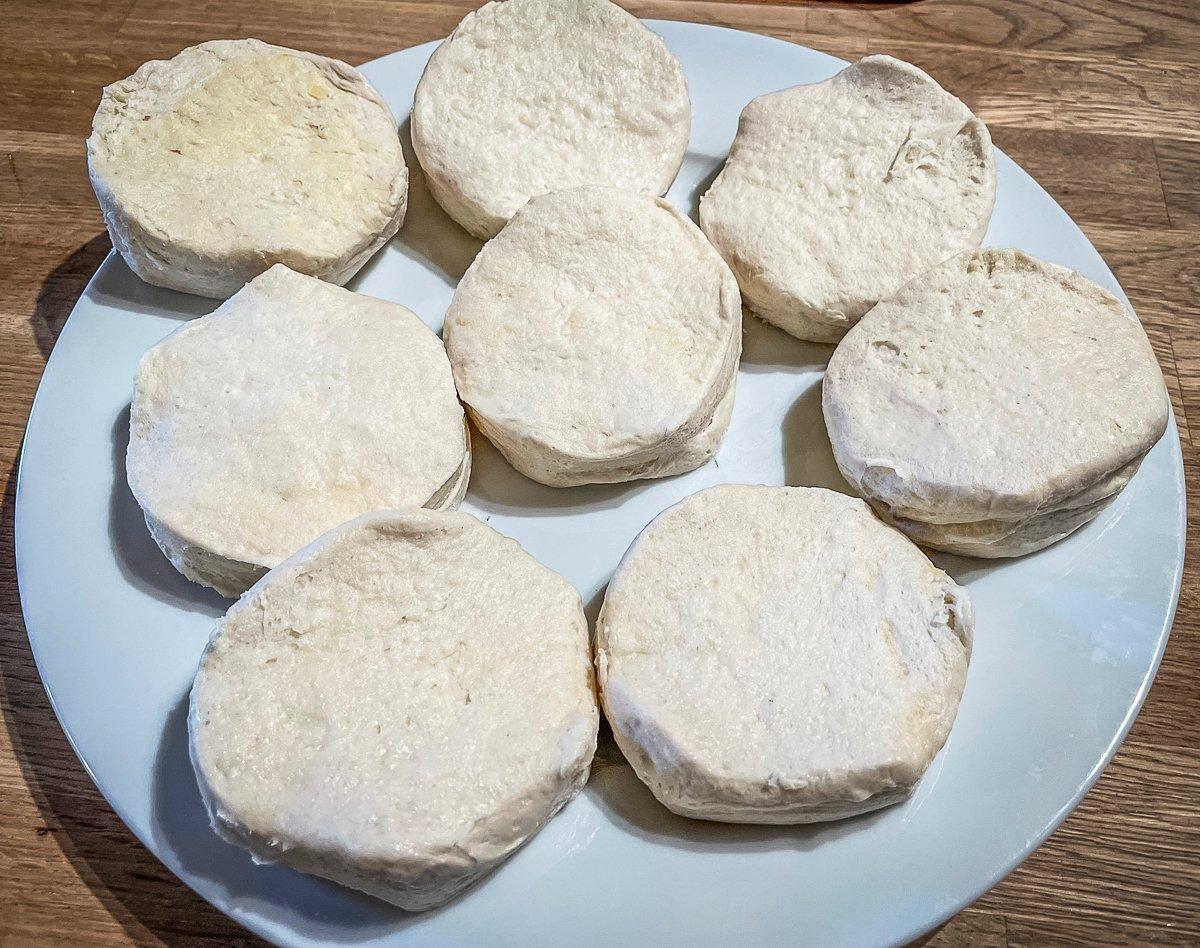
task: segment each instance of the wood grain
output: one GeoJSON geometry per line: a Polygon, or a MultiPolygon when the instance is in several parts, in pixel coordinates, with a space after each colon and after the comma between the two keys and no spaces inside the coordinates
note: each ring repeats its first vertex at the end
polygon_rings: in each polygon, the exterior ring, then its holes
{"type": "MultiPolygon", "coordinates": [[[[1200,266],[1200,5],[1193,0],[930,0],[907,5],[711,0],[631,0],[625,5],[640,15],[693,20],[759,31],[847,57],[884,50],[916,62],[969,102],[990,124],[997,144],[1033,173],[1077,220],[1116,272],[1147,326],[1171,390],[1188,470],[1189,556],[1175,628],[1149,700],[1116,759],[1076,812],[1024,866],[928,940],[930,945],[1197,944],[1200,940],[1200,554],[1195,432],[1200,432],[1200,331],[1196,330],[1200,266]]],[[[4,487],[0,534],[0,941],[6,944],[249,943],[252,939],[180,884],[125,829],[82,770],[57,725],[33,665],[21,618],[14,571],[12,536],[16,462],[30,403],[46,359],[77,296],[110,247],[87,181],[82,145],[102,86],[132,72],[139,64],[207,38],[252,35],[358,62],[444,35],[473,4],[456,0],[277,0],[120,0],[7,0],[0,38],[0,384],[0,463],[4,487]]]]}

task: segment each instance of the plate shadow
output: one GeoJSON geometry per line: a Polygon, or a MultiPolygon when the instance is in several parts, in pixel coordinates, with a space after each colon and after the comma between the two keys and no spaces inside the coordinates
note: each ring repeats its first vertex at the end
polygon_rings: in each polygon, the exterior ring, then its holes
{"type": "Polygon", "coordinates": [[[575,513],[608,509],[619,506],[628,498],[650,487],[657,479],[565,487],[555,487],[539,483],[518,472],[489,440],[472,425],[472,470],[468,493],[469,499],[485,513],[536,517],[549,515],[543,512],[571,508],[575,513]]]}
{"type": "Polygon", "coordinates": [[[685,818],[673,813],[657,801],[622,757],[619,762],[612,758],[612,750],[619,754],[614,741],[610,748],[602,740],[605,760],[594,771],[585,789],[608,819],[618,828],[650,843],[666,845],[683,850],[711,853],[732,852],[762,852],[781,849],[807,851],[854,833],[864,831],[886,814],[888,808],[838,821],[774,826],[766,825],[725,823],[685,818]]]}
{"type": "MultiPolygon", "coordinates": [[[[483,242],[469,234],[444,211],[430,192],[424,172],[414,152],[411,137],[411,119],[407,117],[399,127],[399,134],[409,175],[408,203],[404,223],[391,243],[405,256],[419,264],[431,267],[452,285],[457,283],[483,247],[483,242]]],[[[380,257],[377,253],[363,270],[373,266],[380,257]]]]}
{"type": "Polygon", "coordinates": [[[786,414],[782,424],[785,483],[790,486],[821,487],[854,496],[854,491],[841,475],[836,463],[824,421],[821,403],[821,385],[810,386],[796,401],[786,414]]]}
{"type": "Polygon", "coordinates": [[[835,346],[802,341],[768,323],[744,308],[743,313],[743,347],[740,366],[741,371],[751,373],[789,371],[824,371],[835,346]]]}
{"type": "Polygon", "coordinates": [[[723,168],[726,156],[713,156],[692,152],[688,152],[685,156],[685,163],[693,162],[702,164],[713,163],[711,168],[688,194],[688,206],[686,210],[693,222],[699,226],[699,204],[702,197],[709,189],[723,168]]]}
{"type": "Polygon", "coordinates": [[[124,577],[137,588],[171,605],[215,618],[225,614],[231,602],[213,590],[192,582],[176,571],[154,541],[147,529],[144,516],[128,485],[126,473],[126,450],[129,438],[130,406],[125,406],[114,422],[111,433],[112,453],[112,485],[110,494],[108,532],[115,559],[124,577]]]}
{"type": "Polygon", "coordinates": [[[53,270],[42,283],[30,321],[35,340],[44,361],[48,359],[65,323],[90,279],[112,248],[106,233],[100,233],[76,249],[53,270]]]}
{"type": "Polygon", "coordinates": [[[205,889],[204,896],[235,904],[271,918],[297,920],[309,936],[328,943],[356,943],[396,930],[419,917],[353,890],[281,866],[256,865],[248,853],[220,839],[210,826],[189,757],[187,728],[188,696],[184,694],[166,719],[153,773],[152,830],[156,842],[179,861],[181,870],[205,889]],[[337,898],[337,912],[330,912],[331,900],[337,898]]]}
{"type": "Polygon", "coordinates": [[[944,571],[960,584],[966,586],[973,582],[983,578],[1004,567],[1006,563],[1014,562],[1010,559],[990,559],[960,556],[933,550],[922,547],[922,551],[936,566],[944,571]]]}
{"type": "Polygon", "coordinates": [[[212,313],[222,304],[223,300],[198,296],[148,284],[130,270],[118,253],[97,271],[92,288],[92,297],[98,304],[119,310],[123,313],[133,312],[181,320],[187,320],[212,313]]]}

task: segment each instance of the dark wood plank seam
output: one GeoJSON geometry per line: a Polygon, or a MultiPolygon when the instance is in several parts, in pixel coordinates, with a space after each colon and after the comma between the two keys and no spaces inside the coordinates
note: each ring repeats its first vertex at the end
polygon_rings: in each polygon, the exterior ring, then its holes
{"type": "MultiPolygon", "coordinates": [[[[1180,375],[1175,345],[1175,333],[1173,328],[1166,333],[1171,354],[1172,364],[1172,372],[1179,386],[1181,407],[1183,414],[1183,431],[1188,447],[1194,451],[1196,446],[1192,433],[1192,420],[1189,416],[1189,400],[1187,396],[1187,386],[1180,375]]],[[[1195,471],[1188,470],[1189,466],[1185,457],[1185,473],[1190,481],[1197,476],[1195,471]]]]}
{"type": "Polygon", "coordinates": [[[1157,137],[1152,136],[1150,140],[1152,151],[1154,155],[1157,175],[1162,196],[1164,208],[1168,221],[1168,226],[1174,228],[1174,223],[1172,219],[1170,203],[1165,189],[1165,185],[1161,161],[1157,147],[1158,141],[1157,137]]]}

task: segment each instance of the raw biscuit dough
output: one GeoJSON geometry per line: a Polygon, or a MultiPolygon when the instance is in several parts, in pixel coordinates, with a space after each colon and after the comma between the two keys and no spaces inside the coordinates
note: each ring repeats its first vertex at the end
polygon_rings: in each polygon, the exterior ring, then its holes
{"type": "Polygon", "coordinates": [[[564,486],[662,476],[696,468],[714,454],[728,423],[741,340],[741,313],[736,279],[696,226],[664,200],[606,188],[582,188],[536,197],[481,252],[460,283],[445,319],[444,338],[459,390],[477,425],[519,471],[545,484],[564,486]]]}
{"type": "Polygon", "coordinates": [[[986,249],[958,255],[922,275],[870,311],[833,352],[823,384],[823,410],[835,457],[845,479],[883,515],[925,546],[965,555],[989,557],[1016,556],[1050,546],[1093,518],[1125,487],[1168,424],[1169,403],[1161,372],[1141,324],[1113,295],[1075,272],[1014,250],[986,249]]]}
{"type": "Polygon", "coordinates": [[[962,103],[915,66],[886,56],[869,56],[821,83],[797,86],[756,98],[745,108],[725,167],[700,202],[700,225],[737,274],[747,308],[800,339],[835,343],[872,305],[921,272],[960,251],[977,247],[984,236],[994,203],[995,177],[992,142],[984,124],[962,103]]]}
{"type": "Polygon", "coordinates": [[[655,195],[664,194],[679,170],[690,136],[691,111],[686,82],[678,62],[658,36],[610,0],[509,0],[489,3],[468,15],[432,55],[415,93],[412,120],[413,146],[435,198],[451,217],[472,234],[483,239],[492,238],[528,199],[548,192],[586,185],[612,186],[655,195]]]}
{"type": "Polygon", "coordinates": [[[152,284],[223,300],[276,263],[342,285],[397,232],[406,211],[408,176],[394,119],[383,99],[357,70],[337,60],[246,39],[213,41],[185,49],[172,59],[147,62],[129,77],[105,88],[88,143],[89,171],[113,244],[135,273],[152,284]]]}
{"type": "Polygon", "coordinates": [[[585,618],[577,591],[511,541],[467,514],[410,510],[369,514],[333,530],[268,574],[222,619],[202,659],[191,694],[189,729],[192,760],[213,827],[226,840],[249,849],[257,862],[277,862],[343,883],[414,911],[437,906],[491,871],[539,830],[585,784],[596,743],[598,717],[585,618]]]}
{"type": "Polygon", "coordinates": [[[675,813],[694,818],[747,823],[798,823],[841,818],[894,803],[908,795],[948,737],[965,683],[973,625],[969,596],[898,531],[880,522],[861,500],[818,488],[726,485],[699,492],[659,515],[631,545],[608,588],[596,629],[596,660],[603,707],[621,750],[657,798],[675,813]]]}
{"type": "Polygon", "coordinates": [[[333,526],[373,509],[407,506],[454,507],[463,498],[470,469],[469,435],[441,341],[416,315],[400,305],[356,294],[278,265],[249,284],[209,316],[192,321],[147,352],[139,365],[132,404],[127,479],[158,545],[181,573],[228,596],[238,596],[267,570],[333,526]]]}

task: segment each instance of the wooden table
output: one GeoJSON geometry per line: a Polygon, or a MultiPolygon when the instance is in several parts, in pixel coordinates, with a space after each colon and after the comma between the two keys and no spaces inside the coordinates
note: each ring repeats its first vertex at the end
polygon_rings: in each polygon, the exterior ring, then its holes
{"type": "MultiPolygon", "coordinates": [[[[987,120],[996,143],[1033,174],[1080,224],[1121,280],[1146,325],[1170,388],[1189,474],[1189,562],[1174,632],[1149,700],[1114,763],[1066,824],[1018,871],[934,936],[933,944],[1152,942],[1195,944],[1200,938],[1200,580],[1197,564],[1197,455],[1189,430],[1200,427],[1200,330],[1195,310],[1200,280],[1200,8],[1195,0],[931,0],[905,5],[673,0],[629,0],[625,5],[638,15],[702,21],[760,31],[849,58],[884,50],[924,67],[987,120]]],[[[146,59],[166,57],[204,39],[252,36],[357,62],[445,35],[472,5],[471,0],[310,0],[112,0],[7,0],[0,40],[0,452],[5,490],[0,535],[0,902],[0,942],[251,941],[244,932],[185,888],[138,843],[104,802],[70,749],[49,707],[30,654],[17,597],[12,541],[16,462],[30,403],[46,359],[79,292],[110,248],[87,179],[83,145],[102,86],[128,74],[146,59]]]]}

